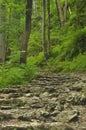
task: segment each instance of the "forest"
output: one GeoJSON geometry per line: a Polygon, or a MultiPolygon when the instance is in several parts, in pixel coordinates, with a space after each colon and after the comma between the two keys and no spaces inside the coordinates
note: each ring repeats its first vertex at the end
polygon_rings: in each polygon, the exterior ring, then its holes
{"type": "Polygon", "coordinates": [[[37,72],[44,70],[48,70],[49,72],[62,73],[81,72],[85,72],[86,70],[86,5],[86,0],[31,0],[0,0],[0,86],[1,88],[6,86],[24,84],[28,84],[31,80],[35,78],[37,74],[37,72]]]}
{"type": "Polygon", "coordinates": [[[0,0],[0,130],[86,130],[86,0],[0,0]]]}

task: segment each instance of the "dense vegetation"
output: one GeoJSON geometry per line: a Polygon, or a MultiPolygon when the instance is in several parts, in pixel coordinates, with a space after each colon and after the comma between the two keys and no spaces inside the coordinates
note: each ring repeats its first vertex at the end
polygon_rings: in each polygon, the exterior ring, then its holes
{"type": "MultiPolygon", "coordinates": [[[[32,17],[28,17],[31,18],[31,23],[29,27],[31,26],[31,30],[29,31],[28,44],[26,56],[27,61],[25,62],[27,63],[20,62],[21,53],[21,49],[22,43],[26,37],[24,35],[27,33],[24,33],[25,28],[27,23],[27,21],[25,21],[27,16],[26,11],[28,3],[24,0],[19,1],[17,0],[1,0],[0,3],[0,37],[0,64],[1,62],[0,69],[0,87],[11,85],[22,84],[27,84],[36,76],[36,72],[40,70],[46,69],[53,72],[85,72],[86,70],[86,5],[86,1],[80,0],[52,0],[48,1],[42,0],[42,2],[39,0],[33,0],[32,13],[32,17]],[[45,27],[44,29],[42,26],[43,24],[45,27]],[[42,40],[42,37],[46,39],[42,40]],[[3,46],[5,46],[5,49],[3,49],[3,46]],[[3,39],[1,38],[4,37],[3,39]],[[47,52],[47,57],[46,55],[47,52]]],[[[26,32],[27,30],[29,28],[26,28],[26,32]]]]}

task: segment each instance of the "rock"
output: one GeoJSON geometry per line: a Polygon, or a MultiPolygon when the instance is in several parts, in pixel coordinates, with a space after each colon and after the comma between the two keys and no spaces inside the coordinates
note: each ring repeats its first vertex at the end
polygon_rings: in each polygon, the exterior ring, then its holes
{"type": "Polygon", "coordinates": [[[80,92],[82,93],[72,93],[72,104],[75,105],[86,105],[86,95],[85,97],[84,93],[80,92]]]}
{"type": "Polygon", "coordinates": [[[74,122],[78,121],[79,112],[78,114],[77,112],[69,116],[69,122],[74,122]]]}
{"type": "Polygon", "coordinates": [[[21,93],[12,93],[13,94],[9,94],[8,98],[10,99],[13,98],[17,98],[23,96],[23,94],[21,93]]]}
{"type": "Polygon", "coordinates": [[[56,119],[61,122],[65,122],[64,123],[75,121],[74,122],[78,120],[78,115],[80,114],[76,111],[68,110],[64,111],[63,111],[57,115],[56,119]]]}
{"type": "Polygon", "coordinates": [[[0,121],[13,119],[13,118],[11,114],[5,114],[0,112],[0,121]]]}
{"type": "Polygon", "coordinates": [[[26,97],[31,97],[32,94],[30,93],[25,94],[26,97]]]}
{"type": "Polygon", "coordinates": [[[82,92],[83,87],[81,84],[80,86],[78,85],[79,84],[75,85],[71,88],[71,90],[80,92],[81,90],[82,92]]]}
{"type": "Polygon", "coordinates": [[[74,130],[72,127],[64,125],[60,125],[62,126],[57,126],[59,127],[55,126],[52,127],[48,130],[74,130]]]}
{"type": "Polygon", "coordinates": [[[13,108],[10,106],[1,106],[0,109],[3,110],[9,110],[13,108]]]}
{"type": "MultiPolygon", "coordinates": [[[[81,75],[73,74],[63,74],[57,73],[59,74],[50,73],[46,71],[46,72],[41,73],[41,75],[40,75],[28,85],[23,85],[12,87],[1,90],[0,91],[0,130],[77,130],[86,130],[86,83],[82,80],[82,76],[81,75]]],[[[83,77],[86,79],[86,76],[83,77]]]]}
{"type": "Polygon", "coordinates": [[[42,116],[46,118],[48,118],[50,115],[50,113],[46,111],[42,111],[41,113],[41,117],[42,116]]]}
{"type": "Polygon", "coordinates": [[[49,114],[54,117],[58,115],[56,114],[59,114],[59,111],[55,111],[57,110],[54,111],[49,114]]]}

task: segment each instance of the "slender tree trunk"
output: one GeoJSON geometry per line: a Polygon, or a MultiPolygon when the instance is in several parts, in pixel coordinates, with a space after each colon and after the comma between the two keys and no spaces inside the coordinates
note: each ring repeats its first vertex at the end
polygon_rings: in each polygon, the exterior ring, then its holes
{"type": "Polygon", "coordinates": [[[66,22],[67,14],[67,12],[68,0],[65,0],[64,11],[64,24],[66,22]]]}
{"type": "Polygon", "coordinates": [[[75,24],[76,28],[78,28],[79,24],[79,14],[77,4],[77,0],[75,0],[75,6],[76,18],[76,26],[75,24]]]}
{"type": "Polygon", "coordinates": [[[43,8],[42,13],[43,13],[42,16],[43,14],[42,19],[42,39],[44,51],[44,56],[46,61],[48,59],[47,48],[46,35],[46,0],[42,0],[42,4],[43,8]]]}
{"type": "MultiPolygon", "coordinates": [[[[5,62],[5,52],[6,54],[5,47],[5,38],[4,31],[2,30],[0,30],[0,62],[3,63],[5,62]]],[[[3,10],[4,12],[4,8],[1,4],[0,7],[0,25],[3,25],[4,21],[4,15],[3,10]]]]}
{"type": "Polygon", "coordinates": [[[31,23],[32,9],[32,0],[25,0],[27,1],[26,8],[26,22],[25,31],[23,43],[22,42],[21,48],[20,59],[20,63],[26,63],[27,57],[27,52],[28,42],[30,37],[31,29],[31,23]]]}
{"type": "Polygon", "coordinates": [[[64,7],[61,7],[60,0],[55,0],[56,2],[56,6],[59,13],[60,20],[61,26],[62,28],[64,26],[66,21],[67,15],[67,10],[68,0],[65,0],[65,2],[64,7]]]}
{"type": "Polygon", "coordinates": [[[6,16],[6,18],[8,22],[8,32],[6,38],[6,42],[7,40],[6,45],[6,60],[9,60],[9,58],[11,54],[11,50],[9,46],[10,40],[10,28],[12,28],[12,9],[13,8],[9,7],[6,13],[7,18],[6,16]]]}
{"type": "Polygon", "coordinates": [[[48,17],[48,53],[50,56],[50,0],[47,0],[47,5],[48,17]]]}
{"type": "Polygon", "coordinates": [[[36,15],[37,15],[37,0],[33,0],[33,14],[36,15]]]}
{"type": "Polygon", "coordinates": [[[61,7],[60,2],[59,0],[56,0],[56,5],[58,9],[59,13],[59,14],[61,25],[62,28],[64,25],[64,19],[63,12],[61,7]]]}

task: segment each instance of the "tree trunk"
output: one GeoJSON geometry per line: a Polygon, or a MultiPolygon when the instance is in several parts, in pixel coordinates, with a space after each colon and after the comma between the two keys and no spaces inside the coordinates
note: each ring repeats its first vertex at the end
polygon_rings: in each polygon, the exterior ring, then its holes
{"type": "Polygon", "coordinates": [[[42,6],[43,6],[42,10],[43,8],[42,13],[43,13],[42,16],[43,14],[42,19],[42,39],[44,51],[44,56],[46,61],[48,59],[47,48],[46,35],[46,0],[42,0],[42,6]]]}
{"type": "Polygon", "coordinates": [[[23,42],[21,46],[20,60],[20,63],[26,63],[27,57],[27,52],[28,42],[30,37],[31,29],[31,23],[32,9],[32,0],[27,0],[26,9],[26,22],[25,31],[24,38],[23,42]]]}
{"type": "Polygon", "coordinates": [[[64,24],[66,21],[67,15],[66,17],[67,13],[68,0],[65,0],[64,11],[64,24]]]}
{"type": "Polygon", "coordinates": [[[79,14],[77,4],[77,0],[75,0],[75,8],[76,18],[75,23],[76,21],[75,25],[77,29],[79,26],[79,14]]]}
{"type": "Polygon", "coordinates": [[[10,28],[12,28],[12,8],[10,6],[6,12],[6,17],[7,15],[6,19],[8,23],[8,27],[7,30],[8,28],[8,33],[5,35],[7,35],[6,38],[6,61],[10,59],[9,58],[11,54],[11,50],[9,46],[10,40],[10,28]]]}
{"type": "MultiPolygon", "coordinates": [[[[4,32],[1,28],[0,33],[0,62],[3,63],[5,62],[5,39],[4,32]]],[[[0,6],[0,25],[3,25],[4,21],[4,13],[3,15],[4,8],[1,4],[0,6]]]]}
{"type": "Polygon", "coordinates": [[[48,17],[48,53],[50,56],[50,0],[47,0],[47,5],[48,17]]]}
{"type": "Polygon", "coordinates": [[[67,8],[68,0],[65,0],[64,6],[62,7],[61,8],[60,0],[56,0],[56,6],[59,13],[60,20],[61,26],[62,28],[64,26],[66,21],[67,15],[67,8]]]}
{"type": "Polygon", "coordinates": [[[37,15],[37,0],[33,0],[33,12],[34,16],[37,15]]]}
{"type": "Polygon", "coordinates": [[[56,0],[56,5],[58,9],[59,13],[59,14],[61,25],[62,28],[64,25],[64,19],[63,12],[61,7],[60,2],[59,0],[56,0]]]}

